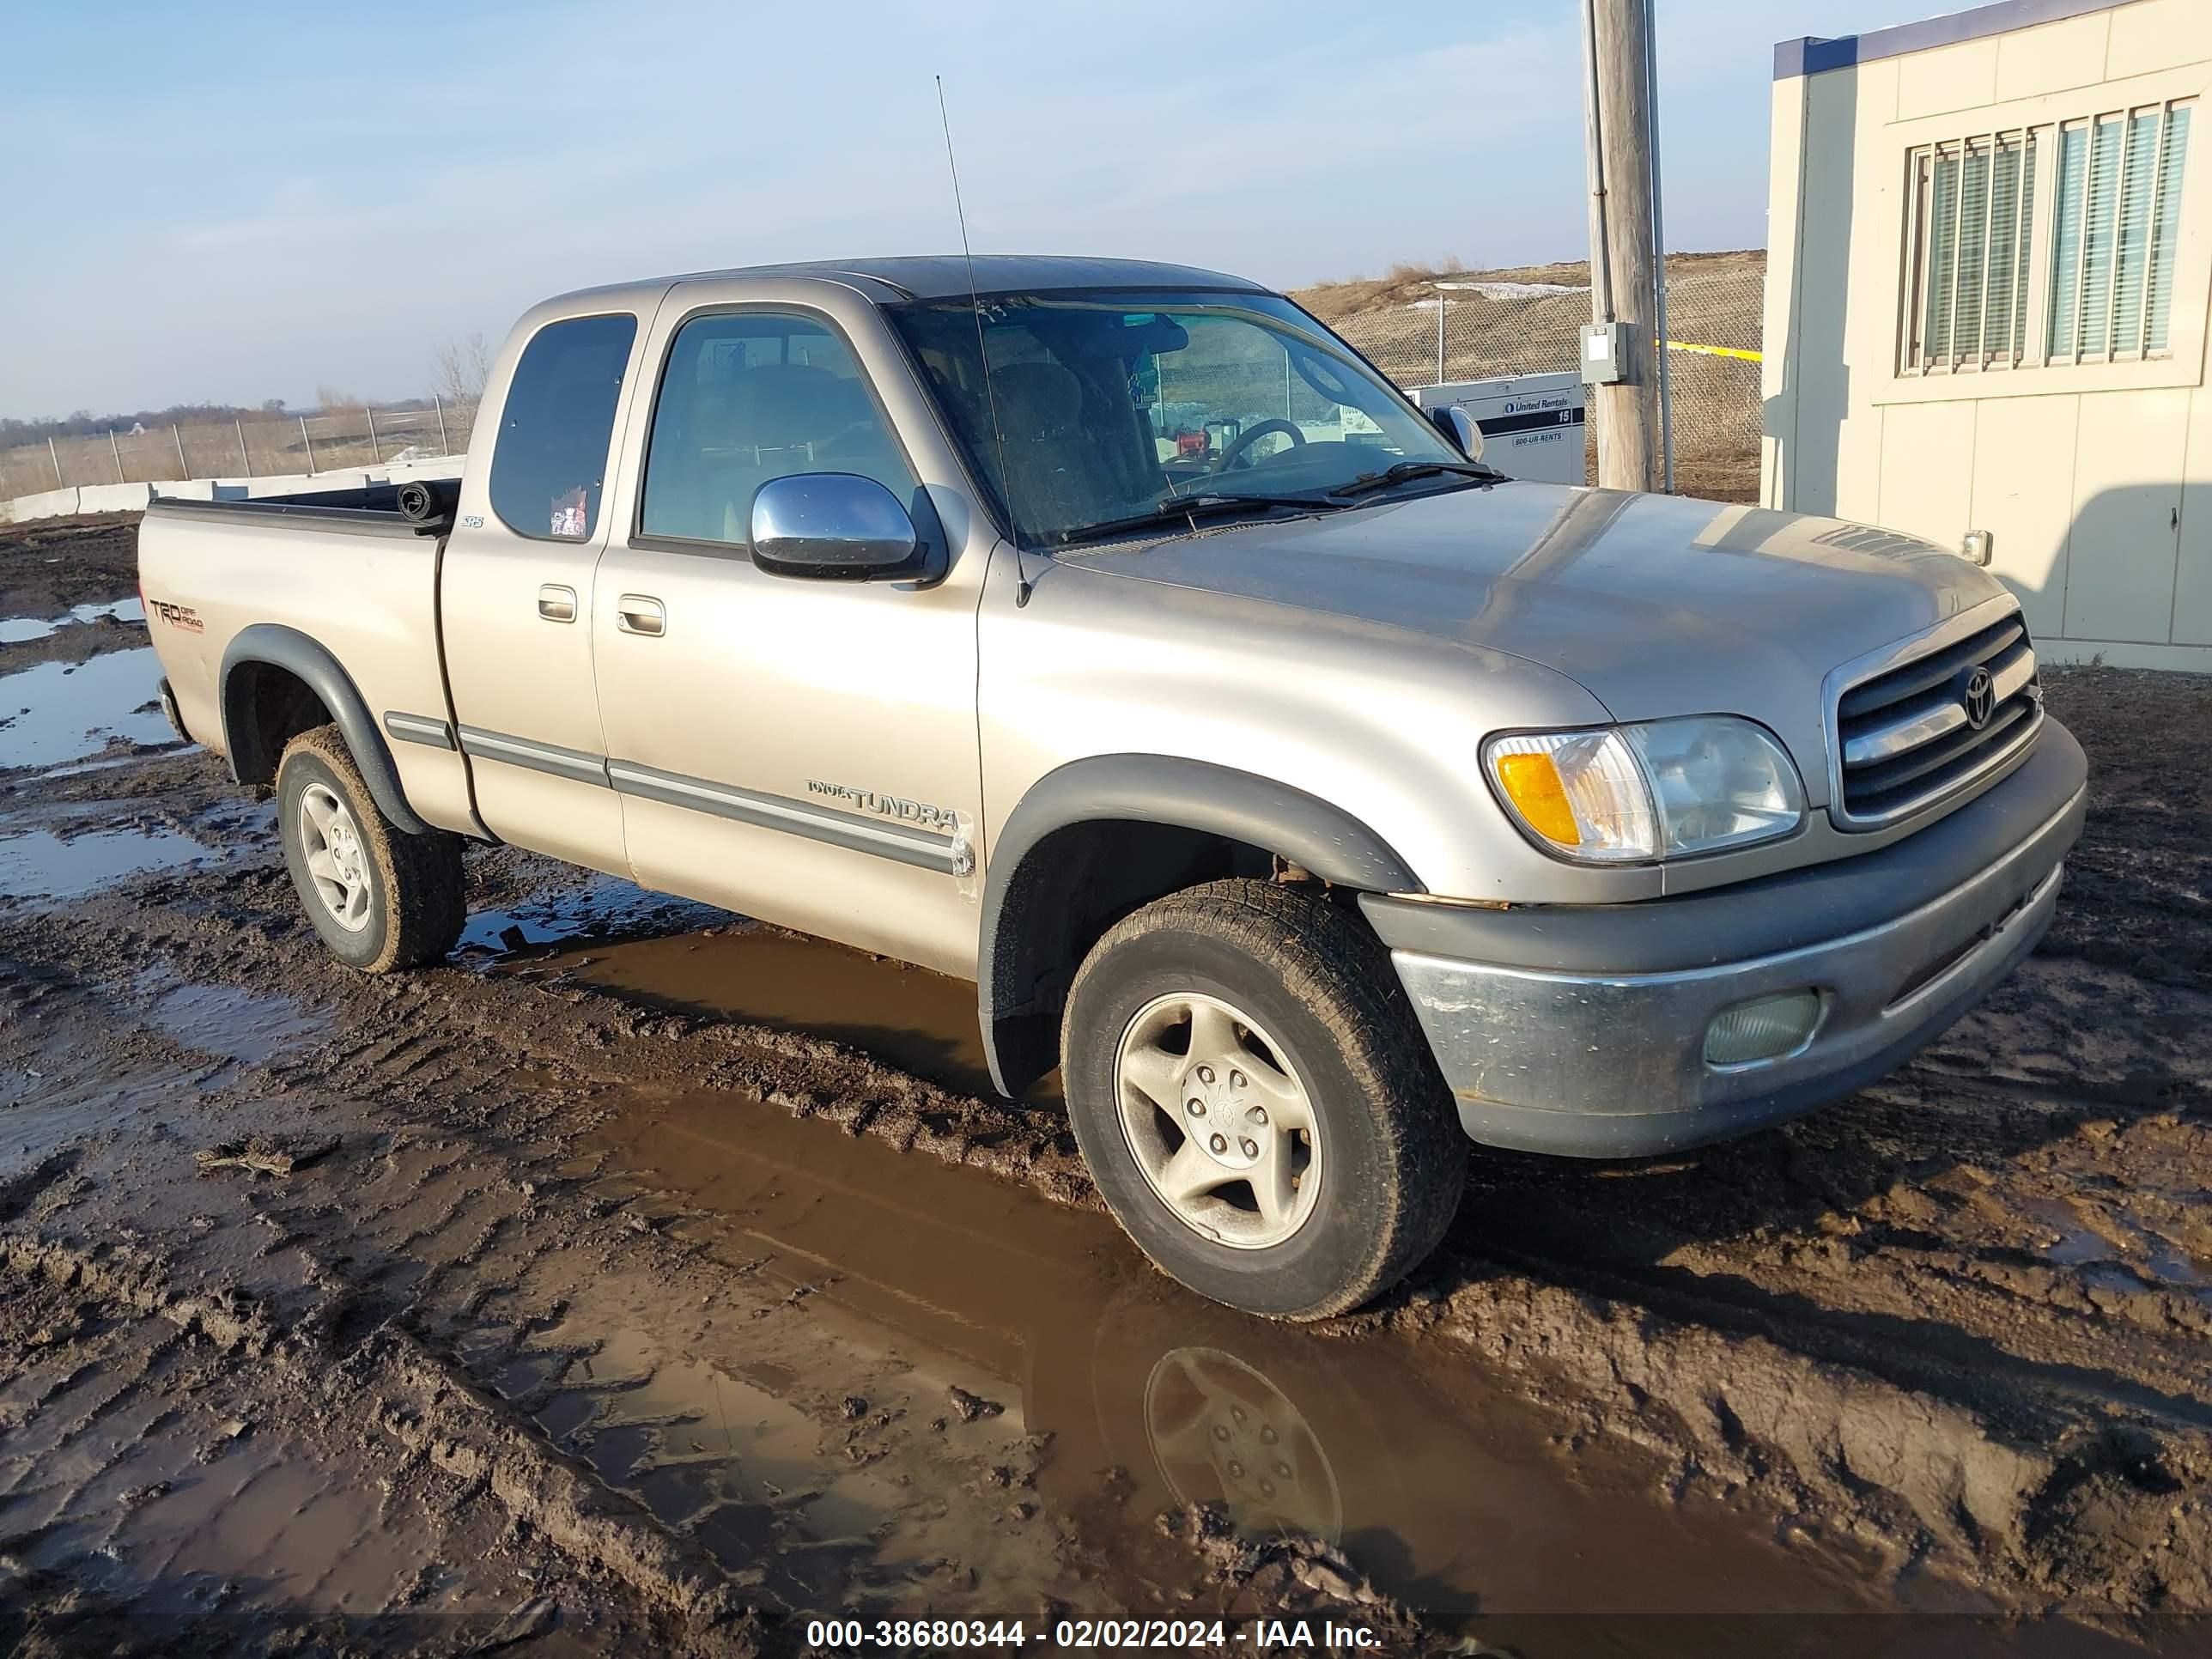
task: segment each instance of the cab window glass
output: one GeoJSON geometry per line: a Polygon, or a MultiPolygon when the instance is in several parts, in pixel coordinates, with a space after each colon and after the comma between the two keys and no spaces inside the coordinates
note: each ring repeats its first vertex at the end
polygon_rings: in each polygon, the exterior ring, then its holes
{"type": "Polygon", "coordinates": [[[595,531],[608,468],[612,428],[636,325],[635,316],[620,314],[574,319],[548,324],[530,340],[518,362],[503,408],[488,486],[492,509],[510,530],[534,539],[587,541],[595,531]]]}
{"type": "Polygon", "coordinates": [[[641,529],[646,535],[746,544],[753,497],[762,484],[785,475],[843,471],[872,477],[908,502],[917,484],[843,338],[819,320],[799,313],[747,313],[701,315],[682,326],[672,344],[657,402],[643,484],[641,529]]]}
{"type": "Polygon", "coordinates": [[[1103,289],[997,294],[884,307],[977,477],[1024,546],[1060,544],[1128,519],[1153,516],[1187,495],[1239,495],[1335,507],[1333,491],[1404,461],[1463,468],[1464,459],[1402,395],[1317,322],[1279,295],[1231,292],[1103,289]]]}

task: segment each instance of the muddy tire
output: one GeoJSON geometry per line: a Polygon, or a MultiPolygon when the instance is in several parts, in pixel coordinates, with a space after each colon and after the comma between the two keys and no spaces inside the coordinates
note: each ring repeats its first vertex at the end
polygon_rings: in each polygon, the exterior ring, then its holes
{"type": "Polygon", "coordinates": [[[286,863],[309,921],[337,959],[363,972],[385,973],[441,959],[454,946],[465,918],[459,838],[444,831],[415,835],[398,830],[378,809],[336,725],[325,725],[295,736],[285,748],[277,773],[278,822],[286,863]]]}
{"type": "Polygon", "coordinates": [[[1182,1284],[1221,1303],[1266,1316],[1304,1321],[1349,1311],[1393,1285],[1435,1248],[1450,1222],[1465,1182],[1468,1152],[1448,1093],[1384,950],[1357,919],[1316,894],[1261,882],[1231,879],[1188,890],[1142,908],[1106,933],[1080,966],[1068,999],[1062,1034],[1064,1088],[1078,1140],[1110,1210],[1151,1260],[1182,1284]]]}

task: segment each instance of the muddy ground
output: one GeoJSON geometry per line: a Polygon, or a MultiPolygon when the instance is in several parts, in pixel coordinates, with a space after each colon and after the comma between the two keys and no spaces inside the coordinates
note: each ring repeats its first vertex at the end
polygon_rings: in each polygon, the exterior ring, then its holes
{"type": "Polygon", "coordinates": [[[64,620],[132,592],[128,532],[64,526],[0,545],[0,618],[55,623],[54,633],[0,645],[0,1651],[799,1652],[820,1615],[1020,1621],[1036,1645],[1065,1617],[1200,1620],[1328,1619],[1373,1631],[1389,1650],[1564,1654],[2199,1652],[2212,1626],[2212,919],[2207,913],[2212,686],[2185,678],[2087,670],[2051,675],[2051,702],[2093,755],[2094,809],[2052,934],[2014,980],[1910,1068],[1809,1121],[1692,1157],[1602,1166],[1474,1153],[1466,1206],[1443,1254],[1376,1310],[1317,1329],[1272,1327],[1204,1305],[1152,1273],[1099,1208],[1051,1098],[1002,1102],[982,1080],[970,988],[501,849],[471,855],[471,925],[449,966],[378,981],[337,968],[300,915],[263,805],[143,712],[152,671],[133,623],[64,620]]]}

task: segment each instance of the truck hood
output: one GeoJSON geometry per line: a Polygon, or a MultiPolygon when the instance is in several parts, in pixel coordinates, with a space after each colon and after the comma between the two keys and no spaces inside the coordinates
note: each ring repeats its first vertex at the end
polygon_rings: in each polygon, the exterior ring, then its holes
{"type": "Polygon", "coordinates": [[[1789,745],[1814,798],[1826,795],[1824,678],[1837,665],[1926,629],[2004,591],[1985,572],[1919,539],[1837,520],[1691,499],[1513,481],[1293,521],[1240,526],[1146,544],[1085,550],[1072,557],[1099,572],[1368,621],[1522,657],[1572,678],[1622,722],[1705,713],[1736,713],[1764,722],[1789,745]]]}

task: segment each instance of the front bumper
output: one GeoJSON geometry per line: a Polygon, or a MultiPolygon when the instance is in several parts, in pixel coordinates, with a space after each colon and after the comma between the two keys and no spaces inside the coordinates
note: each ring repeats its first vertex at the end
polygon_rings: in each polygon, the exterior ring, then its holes
{"type": "Polygon", "coordinates": [[[1693,1146],[1796,1115],[1849,1092],[1898,1066],[1959,1018],[2031,951],[2054,915],[2063,859],[2083,826],[2086,766],[2069,733],[2048,721],[2033,757],[2009,778],[1937,824],[1877,853],[1731,890],[1621,906],[1466,912],[1462,933],[1492,947],[1486,961],[1442,951],[1454,926],[1443,907],[1382,900],[1368,904],[1473,1139],[1489,1145],[1577,1157],[1636,1156],[1693,1146]],[[1791,1053],[1747,1064],[1715,1066],[1705,1059],[1705,1035],[1714,1017],[1753,999],[1808,989],[1820,996],[1820,1014],[1810,1038],[1791,1053]],[[1626,972],[1595,969],[1586,958],[1609,935],[1626,972]],[[1733,959],[1716,945],[1732,936],[1744,954],[1733,959]]]}

